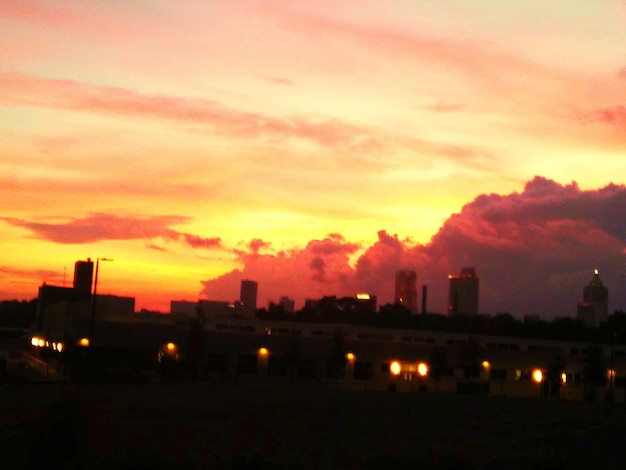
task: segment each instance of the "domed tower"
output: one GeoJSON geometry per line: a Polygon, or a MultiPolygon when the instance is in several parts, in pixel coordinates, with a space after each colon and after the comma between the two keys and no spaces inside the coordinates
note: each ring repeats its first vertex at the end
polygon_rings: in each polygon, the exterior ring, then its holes
{"type": "Polygon", "coordinates": [[[587,326],[596,327],[602,322],[608,320],[608,290],[600,278],[598,270],[596,269],[592,278],[584,289],[583,294],[583,303],[578,305],[578,319],[582,320],[587,326]]]}

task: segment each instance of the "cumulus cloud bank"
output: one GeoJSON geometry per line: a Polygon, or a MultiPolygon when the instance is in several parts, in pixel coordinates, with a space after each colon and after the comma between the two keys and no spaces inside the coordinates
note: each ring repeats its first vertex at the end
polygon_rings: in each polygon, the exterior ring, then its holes
{"type": "Polygon", "coordinates": [[[626,308],[626,186],[612,184],[597,190],[581,190],[576,184],[562,185],[543,177],[536,177],[526,184],[522,192],[505,195],[489,194],[480,195],[447,220],[428,244],[415,244],[383,231],[378,232],[378,241],[368,247],[361,247],[347,241],[337,234],[309,242],[303,249],[259,254],[258,246],[269,246],[256,239],[247,252],[240,252],[241,268],[214,279],[203,281],[202,295],[212,299],[232,300],[237,299],[240,279],[253,279],[259,282],[259,307],[286,294],[301,305],[306,298],[318,298],[324,295],[351,295],[363,291],[377,295],[381,305],[393,301],[394,275],[398,269],[414,269],[418,275],[418,284],[428,285],[428,310],[444,314],[447,307],[447,276],[466,266],[474,266],[480,278],[480,311],[486,313],[509,312],[516,316],[537,314],[546,318],[575,315],[577,305],[582,299],[582,290],[597,267],[609,291],[609,311],[626,308]],[[364,251],[353,264],[349,258],[360,250],[364,251]]]}

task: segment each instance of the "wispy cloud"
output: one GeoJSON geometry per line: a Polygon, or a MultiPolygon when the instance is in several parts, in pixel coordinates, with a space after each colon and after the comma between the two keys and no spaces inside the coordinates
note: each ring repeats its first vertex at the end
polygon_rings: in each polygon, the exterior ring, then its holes
{"type": "Polygon", "coordinates": [[[335,119],[313,119],[301,116],[277,117],[265,114],[241,111],[223,105],[213,100],[172,97],[160,95],[147,95],[123,88],[98,86],[71,80],[47,79],[25,74],[5,73],[0,75],[0,100],[7,104],[61,109],[93,113],[102,113],[121,116],[137,116],[148,119],[164,119],[186,124],[206,126],[207,130],[218,134],[248,139],[276,138],[305,140],[326,148],[340,150],[344,153],[357,152],[374,152],[381,155],[398,147],[428,155],[434,154],[455,160],[464,165],[472,166],[490,156],[488,151],[477,147],[436,142],[411,136],[390,134],[386,131],[352,124],[335,119]]]}
{"type": "Polygon", "coordinates": [[[626,106],[622,105],[617,105],[617,106],[600,109],[594,111],[593,116],[597,121],[613,125],[622,126],[626,123],[626,106]]]}
{"type": "MultiPolygon", "coordinates": [[[[206,238],[178,231],[170,227],[190,221],[186,216],[163,216],[141,217],[128,216],[124,217],[112,214],[102,213],[96,213],[87,217],[81,218],[74,218],[61,222],[37,222],[13,218],[2,218],[1,220],[11,225],[27,229],[39,238],[61,244],[80,244],[91,243],[106,240],[129,240],[142,239],[149,240],[157,238],[174,241],[181,241],[194,248],[221,248],[221,238],[206,238]]],[[[153,249],[157,249],[156,245],[152,245],[153,249]]]]}
{"type": "Polygon", "coordinates": [[[464,110],[465,106],[461,104],[451,103],[446,103],[439,101],[426,107],[427,110],[438,113],[447,113],[459,111],[464,110]]]}
{"type": "Polygon", "coordinates": [[[0,75],[0,96],[3,102],[7,104],[52,108],[94,113],[104,113],[170,120],[182,123],[205,125],[214,132],[248,138],[252,137],[275,136],[304,139],[326,146],[358,144],[363,138],[369,134],[368,130],[335,120],[313,120],[297,116],[281,118],[259,113],[239,111],[225,106],[214,100],[172,97],[160,95],[148,95],[117,87],[97,86],[70,80],[46,79],[24,74],[6,73],[0,75]]]}
{"type": "Polygon", "coordinates": [[[548,67],[527,58],[500,50],[492,43],[484,39],[462,40],[452,35],[445,36],[406,30],[374,24],[349,22],[319,15],[303,14],[290,8],[284,8],[280,13],[286,24],[299,32],[315,36],[330,35],[350,40],[372,53],[394,60],[411,60],[455,70],[462,73],[466,77],[478,80],[489,86],[501,86],[506,79],[537,76],[553,79],[564,78],[556,68],[548,67]]]}

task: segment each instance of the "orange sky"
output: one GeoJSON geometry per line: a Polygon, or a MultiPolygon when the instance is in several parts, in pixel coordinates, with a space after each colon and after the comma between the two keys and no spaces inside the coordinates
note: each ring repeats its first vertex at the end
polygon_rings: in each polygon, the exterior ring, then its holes
{"type": "Polygon", "coordinates": [[[116,261],[101,266],[98,291],[137,297],[137,308],[169,309],[169,299],[197,299],[204,281],[237,269],[252,240],[262,241],[266,253],[295,250],[335,233],[362,249],[350,253],[354,261],[382,230],[417,243],[427,243],[447,218],[479,194],[519,192],[535,174],[588,189],[624,182],[626,131],[626,6],[618,0],[563,1],[506,3],[483,0],[400,1],[389,3],[374,1],[162,1],[5,0],[0,3],[0,205],[0,298],[33,298],[40,282],[62,284],[65,268],[70,283],[75,259],[112,257],[116,261]]]}

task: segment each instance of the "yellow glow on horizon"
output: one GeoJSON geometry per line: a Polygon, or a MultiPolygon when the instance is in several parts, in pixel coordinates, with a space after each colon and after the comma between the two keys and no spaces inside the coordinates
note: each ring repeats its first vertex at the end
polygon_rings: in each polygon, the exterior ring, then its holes
{"type": "MultiPolygon", "coordinates": [[[[391,9],[378,2],[350,2],[335,10],[311,3],[277,4],[262,10],[234,2],[162,2],[163,7],[146,9],[145,2],[66,2],[30,2],[28,8],[10,7],[0,36],[12,43],[0,73],[0,135],[3,219],[0,225],[4,267],[2,297],[35,299],[40,283],[71,286],[74,260],[105,254],[116,260],[115,266],[100,267],[99,292],[136,298],[136,309],[168,311],[170,299],[198,299],[205,280],[230,281],[239,269],[257,272],[263,286],[271,255],[283,251],[287,262],[299,263],[296,257],[311,242],[335,232],[359,249],[346,254],[352,269],[360,255],[376,242],[379,228],[413,243],[427,244],[447,219],[480,194],[507,194],[518,190],[539,171],[546,177],[578,182],[580,188],[595,189],[624,172],[622,125],[592,113],[618,103],[623,94],[623,77],[606,71],[621,60],[622,16],[596,2],[587,2],[582,13],[562,2],[545,10],[552,20],[536,24],[534,8],[515,6],[515,16],[489,2],[454,12],[432,2],[406,2],[391,9]],[[76,230],[82,219],[93,213],[125,215],[128,225],[106,227],[91,221],[76,230]],[[246,244],[254,238],[272,244],[267,258],[251,261],[246,244]],[[596,18],[604,27],[602,36],[584,33],[585,19],[596,18]],[[133,232],[132,217],[161,219],[133,232]],[[202,239],[221,238],[222,247],[200,247],[202,239]],[[206,28],[206,15],[221,19],[222,28],[206,28]],[[579,38],[572,54],[560,54],[571,37],[579,38]],[[142,34],[128,34],[140,16],[142,34]],[[556,36],[549,26],[554,19],[563,27],[556,36]],[[80,61],[95,48],[107,51],[80,61]],[[552,109],[581,110],[553,115],[552,109]],[[499,37],[497,50],[487,44],[499,37]]],[[[388,292],[372,292],[384,303],[388,292]]],[[[306,288],[286,283],[285,290],[306,288]]]]}

